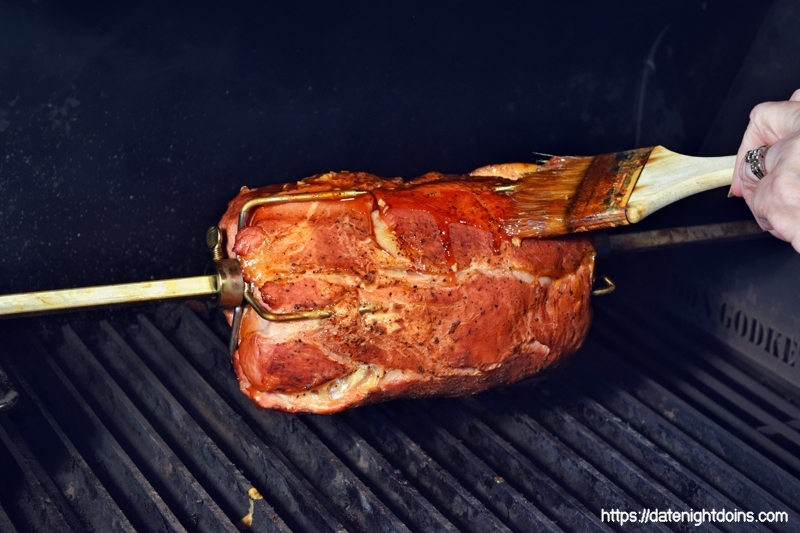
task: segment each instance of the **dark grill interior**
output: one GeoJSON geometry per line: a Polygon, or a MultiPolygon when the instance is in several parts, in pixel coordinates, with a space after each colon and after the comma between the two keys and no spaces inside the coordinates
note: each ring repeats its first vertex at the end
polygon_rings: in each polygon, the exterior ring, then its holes
{"type": "MultiPolygon", "coordinates": [[[[799,255],[774,243],[669,255],[653,251],[648,262],[622,257],[629,268],[615,279],[624,292],[594,301],[595,319],[588,342],[567,366],[539,383],[512,387],[465,399],[398,401],[330,416],[297,416],[259,410],[239,391],[226,349],[229,330],[219,314],[196,302],[0,322],[0,531],[497,531],[795,531],[800,521],[800,373],[795,369],[799,255]],[[788,523],[604,524],[602,509],[786,511],[788,523]],[[720,323],[719,303],[729,304],[786,341],[782,358],[720,323]],[[709,316],[697,318],[697,301],[661,309],[675,273],[708,303],[709,316]]],[[[197,275],[208,256],[201,237],[242,185],[259,186],[341,168],[410,177],[431,170],[460,173],[488,163],[539,158],[532,150],[561,154],[600,153],[656,143],[687,154],[716,155],[734,153],[754,103],[787,98],[798,85],[799,9],[789,0],[769,2],[523,2],[507,9],[462,1],[437,3],[405,1],[397,9],[369,1],[346,10],[335,4],[260,3],[252,10],[216,3],[106,3],[104,8],[74,3],[0,3],[0,194],[2,293],[197,275]]],[[[745,205],[717,191],[685,200],[646,219],[637,230],[749,218],[745,205]]]]}
{"type": "MultiPolygon", "coordinates": [[[[226,350],[226,324],[197,305],[165,305],[140,313],[120,313],[109,319],[40,320],[36,330],[14,331],[14,324],[5,324],[4,337],[10,339],[0,359],[20,397],[16,407],[0,415],[0,530],[5,531],[181,531],[234,531],[250,518],[252,531],[605,531],[620,526],[601,522],[601,509],[717,509],[789,512],[789,522],[768,525],[775,531],[792,531],[800,518],[799,409],[709,337],[657,312],[642,314],[640,305],[621,295],[597,302],[593,331],[584,348],[562,371],[534,386],[518,386],[469,398],[393,402],[330,416],[295,416],[256,409],[238,390],[226,350]]],[[[697,530],[693,524],[628,524],[623,530],[697,530]]],[[[717,524],[707,530],[749,530],[754,524],[717,524]]]]}

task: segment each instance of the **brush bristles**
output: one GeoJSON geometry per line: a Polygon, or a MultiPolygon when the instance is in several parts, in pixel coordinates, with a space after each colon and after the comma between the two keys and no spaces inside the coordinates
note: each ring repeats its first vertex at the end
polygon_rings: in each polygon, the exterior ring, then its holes
{"type": "Polygon", "coordinates": [[[575,198],[578,189],[594,157],[570,157],[554,157],[535,172],[525,175],[513,185],[513,190],[510,194],[514,200],[516,211],[504,224],[507,234],[521,238],[534,237],[543,237],[568,233],[570,229],[568,216],[571,203],[575,198]]]}

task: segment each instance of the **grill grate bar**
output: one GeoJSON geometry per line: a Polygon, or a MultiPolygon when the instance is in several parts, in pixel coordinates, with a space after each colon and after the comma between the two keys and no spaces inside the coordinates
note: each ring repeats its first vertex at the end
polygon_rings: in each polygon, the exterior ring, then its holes
{"type": "Polygon", "coordinates": [[[42,486],[52,484],[51,480],[42,474],[43,470],[32,458],[21,438],[16,435],[10,435],[7,429],[13,430],[13,425],[4,422],[0,429],[0,470],[3,474],[3,487],[0,491],[0,501],[10,501],[8,507],[17,520],[33,531],[85,531],[80,525],[76,518],[60,496],[53,488],[42,486]]]}
{"type": "Polygon", "coordinates": [[[88,530],[136,531],[97,478],[92,470],[62,430],[59,425],[21,374],[15,373],[15,380],[20,390],[24,392],[24,397],[18,406],[10,412],[9,416],[31,447],[35,456],[41,459],[42,465],[58,488],[88,530]]]}
{"type": "MultiPolygon", "coordinates": [[[[645,351],[647,358],[638,356],[643,351],[642,347],[633,344],[628,337],[619,334],[619,329],[611,329],[603,324],[605,317],[596,320],[594,341],[601,341],[604,346],[614,350],[633,367],[641,369],[640,373],[664,383],[668,389],[677,393],[692,405],[724,427],[730,428],[739,438],[745,439],[768,456],[800,473],[800,459],[788,450],[744,421],[738,414],[734,413],[691,384],[684,378],[677,374],[674,366],[662,364],[658,360],[663,354],[657,346],[651,346],[645,351]]],[[[732,463],[735,469],[737,464],[742,465],[747,463],[732,463]]]]}
{"type": "Polygon", "coordinates": [[[240,403],[239,407],[247,411],[249,423],[258,428],[262,435],[266,435],[299,470],[303,472],[309,481],[314,483],[325,499],[335,507],[348,523],[363,531],[408,531],[407,527],[373,494],[371,490],[340,461],[310,430],[303,422],[301,418],[283,413],[259,410],[239,390],[232,391],[240,403]]]}
{"type": "Polygon", "coordinates": [[[2,367],[0,365],[0,411],[11,408],[16,402],[18,398],[18,394],[12,385],[2,367]]]}
{"type": "Polygon", "coordinates": [[[595,515],[559,486],[547,475],[537,468],[534,464],[477,418],[469,415],[458,401],[446,401],[446,409],[439,408],[436,401],[422,400],[421,404],[442,426],[446,428],[476,455],[480,457],[507,481],[523,493],[557,524],[561,527],[571,531],[583,533],[595,532],[608,530],[595,515]]]}
{"type": "MultiPolygon", "coordinates": [[[[504,404],[494,394],[482,395],[479,402],[476,398],[466,398],[461,401],[472,414],[487,422],[491,428],[530,458],[556,481],[582,501],[599,516],[601,509],[632,509],[640,507],[632,498],[615,485],[575,452],[548,432],[526,413],[505,408],[504,404]]],[[[636,522],[635,524],[626,524],[627,530],[642,531],[664,530],[660,524],[649,529],[636,522]]]]}
{"type": "MultiPolygon", "coordinates": [[[[599,362],[591,369],[584,369],[581,378],[581,385],[598,397],[598,401],[652,441],[667,450],[669,453],[742,507],[765,509],[786,509],[786,504],[794,508],[794,502],[781,502],[766,490],[752,483],[742,474],[685,435],[666,420],[651,411],[626,392],[618,389],[602,389],[592,384],[602,367],[608,368],[608,364],[615,364],[610,358],[604,357],[603,350],[598,348],[596,357],[599,362]]],[[[800,519],[793,511],[789,511],[791,519],[800,519]]],[[[704,498],[699,501],[698,507],[707,500],[704,498]]],[[[776,524],[775,528],[780,528],[781,524],[776,524]]]]}
{"type": "MultiPolygon", "coordinates": [[[[688,471],[674,458],[660,450],[656,445],[631,428],[628,421],[617,417],[591,398],[573,395],[568,392],[556,393],[547,389],[560,403],[549,412],[542,409],[542,423],[548,427],[553,426],[554,433],[571,443],[575,438],[570,433],[581,434],[574,427],[585,427],[588,433],[585,440],[575,442],[585,456],[611,479],[639,498],[644,507],[664,509],[684,509],[708,507],[733,508],[732,503],[707,483],[688,471]],[[595,444],[589,435],[597,435],[597,439],[608,444],[613,452],[604,453],[600,450],[593,450],[595,444]],[[610,459],[618,459],[619,463],[610,459]]],[[[696,531],[695,525],[683,523],[676,527],[685,531],[696,531]]]]}
{"type": "Polygon", "coordinates": [[[112,327],[109,322],[100,322],[95,354],[113,375],[114,379],[165,438],[206,490],[226,513],[233,523],[239,523],[245,517],[251,531],[289,531],[284,523],[263,518],[277,516],[264,499],[252,499],[248,491],[254,486],[242,475],[166,389],[163,385],[112,327]]]}
{"type": "MultiPolygon", "coordinates": [[[[289,527],[312,531],[340,531],[344,527],[319,501],[314,489],[286,467],[286,460],[281,458],[272,447],[268,446],[238,414],[223,400],[149,320],[139,315],[137,324],[129,329],[129,334],[152,370],[167,384],[181,403],[214,439],[256,485],[258,490],[267,498],[289,527]]],[[[181,329],[194,342],[202,338],[202,331],[181,329]]],[[[228,368],[223,372],[217,372],[221,376],[230,374],[232,369],[228,368]]],[[[208,354],[206,348],[201,347],[201,353],[208,354]]],[[[191,357],[191,353],[184,349],[184,355],[191,357]]]]}
{"type": "MultiPolygon", "coordinates": [[[[591,376],[604,375],[620,387],[616,391],[593,391],[594,395],[605,407],[629,421],[631,425],[674,456],[684,459],[697,457],[689,466],[697,471],[708,472],[712,464],[718,473],[713,478],[730,477],[730,470],[737,471],[743,464],[748,468],[740,474],[765,489],[786,505],[797,511],[800,506],[800,482],[720,427],[670,392],[593,342],[589,342],[587,348],[591,350],[593,363],[590,370],[585,370],[581,383],[586,384],[587,390],[591,390],[591,376]],[[654,430],[664,424],[679,429],[675,434],[654,430]]],[[[736,499],[749,498],[749,493],[744,494],[736,499]]],[[[743,480],[742,485],[749,484],[743,480]]]]}
{"type": "Polygon", "coordinates": [[[761,383],[750,374],[741,370],[718,353],[732,351],[720,343],[712,341],[713,348],[708,347],[709,339],[707,335],[692,331],[691,327],[677,324],[674,317],[665,316],[662,312],[651,316],[636,312],[636,304],[628,300],[618,300],[615,304],[602,308],[625,316],[634,315],[633,321],[673,346],[672,353],[681,359],[681,366],[687,358],[692,364],[705,366],[709,372],[718,376],[721,380],[730,382],[736,390],[782,418],[787,419],[800,420],[800,408],[761,383]]]}
{"type": "MultiPolygon", "coordinates": [[[[687,495],[696,507],[716,505],[722,507],[730,503],[705,483],[686,471],[678,462],[662,453],[649,441],[631,429],[626,422],[619,420],[601,406],[584,396],[571,393],[568,381],[555,386],[546,386],[540,391],[534,392],[522,390],[514,395],[516,402],[533,406],[531,416],[553,434],[566,443],[613,482],[635,498],[643,507],[665,509],[679,509],[686,506],[674,493],[687,495]]],[[[692,524],[680,524],[679,529],[692,532],[696,529],[692,524]]]]}
{"type": "Polygon", "coordinates": [[[163,495],[175,514],[187,528],[208,532],[237,531],[234,526],[205,491],[194,479],[188,470],[146,419],[135,407],[131,401],[105,371],[86,346],[70,328],[64,328],[65,343],[55,352],[75,381],[94,403],[94,407],[104,414],[105,420],[122,438],[129,447],[127,451],[163,495]]]}
{"type": "Polygon", "coordinates": [[[35,385],[36,393],[53,415],[60,420],[69,421],[69,425],[64,427],[65,434],[76,447],[129,519],[137,531],[181,532],[186,531],[160,497],[68,379],[33,335],[27,334],[18,340],[13,338],[12,343],[23,356],[8,362],[9,368],[19,374],[33,375],[37,379],[29,384],[35,385]]]}
{"type": "MultiPolygon", "coordinates": [[[[249,425],[257,429],[262,436],[275,445],[323,496],[321,500],[329,502],[345,521],[364,531],[404,531],[406,527],[369,489],[310,430],[299,417],[277,412],[259,409],[239,391],[237,379],[230,370],[224,373],[217,372],[206,375],[207,380],[246,418],[249,425]]],[[[203,358],[210,354],[218,360],[210,366],[217,368],[230,361],[229,353],[219,339],[213,336],[197,317],[184,308],[176,307],[176,328],[172,331],[173,339],[190,359],[195,354],[203,358]]]]}
{"type": "Polygon", "coordinates": [[[318,436],[346,462],[348,467],[359,475],[382,500],[412,529],[420,531],[453,532],[459,531],[430,502],[401,476],[389,463],[385,458],[339,417],[330,416],[306,417],[306,422],[318,436]]]}
{"type": "MultiPolygon", "coordinates": [[[[675,368],[689,376],[696,382],[759,422],[761,428],[769,428],[771,433],[778,433],[795,445],[800,447],[800,433],[793,429],[770,413],[757,405],[738,392],[734,388],[700,367],[687,357],[681,355],[682,348],[671,347],[660,348],[658,352],[663,361],[669,361],[672,373],[676,375],[675,368]]],[[[632,329],[627,336],[641,346],[645,341],[636,329],[632,329]]],[[[611,320],[622,318],[612,311],[606,311],[611,320]]],[[[800,420],[800,417],[789,415],[790,419],[800,420]]],[[[694,350],[690,350],[693,356],[700,355],[694,350]]],[[[609,334],[608,329],[603,329],[605,335],[609,334]]],[[[753,380],[748,379],[753,384],[757,383],[753,380]]]]}
{"type": "Polygon", "coordinates": [[[536,508],[525,504],[525,498],[479,458],[460,443],[417,405],[407,402],[393,402],[381,407],[404,433],[413,439],[439,464],[453,473],[463,486],[467,487],[498,517],[511,528],[517,531],[563,531],[536,508]]]}
{"type": "MultiPolygon", "coordinates": [[[[1,504],[0,507],[0,531],[7,533],[17,533],[17,529],[11,521],[11,520],[6,513],[1,504]]],[[[8,479],[6,476],[4,479],[8,479]]]]}
{"type": "MultiPolygon", "coordinates": [[[[600,509],[651,509],[746,508],[758,511],[791,509],[789,524],[799,520],[800,481],[773,463],[782,463],[770,450],[790,456],[795,444],[780,435],[769,437],[740,421],[744,433],[728,424],[747,410],[787,425],[796,408],[760,383],[748,392],[751,377],[723,359],[710,344],[664,338],[674,333],[670,324],[650,328],[646,319],[619,320],[630,304],[614,302],[597,305],[595,326],[589,340],[565,371],[534,388],[521,386],[458,400],[397,401],[331,416],[302,416],[259,410],[239,389],[223,339],[227,329],[212,332],[218,313],[204,321],[187,306],[161,305],[151,317],[120,313],[114,322],[79,321],[79,328],[64,327],[59,340],[51,333],[55,362],[35,339],[13,332],[20,353],[34,351],[34,357],[0,357],[21,397],[16,408],[0,415],[0,474],[27,484],[25,490],[61,500],[51,505],[54,518],[73,530],[96,530],[106,517],[115,516],[132,531],[182,531],[192,523],[192,502],[174,495],[187,487],[166,487],[155,467],[171,463],[179,480],[214,505],[209,514],[230,529],[253,504],[253,531],[610,531],[696,530],[694,524],[615,524],[601,521],[600,509]],[[246,494],[252,484],[265,498],[252,501],[246,494]],[[74,475],[79,488],[69,493],[68,475],[74,475]],[[102,496],[92,504],[92,489],[102,496]]],[[[14,514],[19,494],[9,496],[0,483],[1,519],[25,531],[31,519],[14,514]]],[[[720,530],[734,530],[744,524],[713,524],[720,530]]],[[[788,524],[774,523],[770,529],[788,531],[788,524]]]]}
{"type": "Polygon", "coordinates": [[[417,443],[404,434],[381,413],[375,407],[366,407],[354,412],[345,412],[342,416],[396,467],[430,500],[443,508],[450,519],[463,531],[485,532],[492,531],[501,531],[506,532],[511,531],[482,506],[479,501],[450,474],[422,451],[417,443]]]}

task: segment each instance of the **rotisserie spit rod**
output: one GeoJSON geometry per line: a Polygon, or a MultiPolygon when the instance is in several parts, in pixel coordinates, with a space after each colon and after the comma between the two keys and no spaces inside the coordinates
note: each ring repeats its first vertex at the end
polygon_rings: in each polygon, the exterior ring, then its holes
{"type": "Polygon", "coordinates": [[[220,308],[234,308],[242,304],[244,289],[242,274],[237,259],[222,259],[219,229],[213,226],[207,233],[207,243],[214,256],[214,262],[210,266],[206,275],[193,277],[66,289],[5,295],[0,295],[0,317],[37,315],[69,310],[74,310],[177,299],[207,298],[214,299],[220,308]]]}
{"type": "Polygon", "coordinates": [[[82,309],[152,301],[186,298],[197,298],[210,297],[218,293],[216,275],[206,275],[187,278],[152,281],[36,292],[0,296],[0,315],[33,315],[73,309],[82,309]]]}
{"type": "MultiPolygon", "coordinates": [[[[215,256],[213,272],[206,275],[194,277],[46,291],[5,295],[0,295],[0,317],[26,316],[64,311],[177,299],[208,298],[216,299],[217,305],[223,308],[234,308],[242,304],[245,289],[238,261],[215,256]]],[[[754,221],[737,222],[630,233],[612,236],[599,232],[594,240],[598,251],[627,251],[642,250],[673,245],[683,245],[698,242],[732,240],[763,235],[762,231],[754,221]]],[[[218,228],[212,227],[208,234],[208,244],[213,252],[219,245],[218,228]]]]}
{"type": "MultiPolygon", "coordinates": [[[[0,296],[0,317],[27,316],[74,310],[158,301],[197,298],[214,298],[219,307],[231,309],[242,305],[245,288],[239,263],[234,259],[224,259],[215,254],[212,272],[203,276],[131,283],[4,295],[0,296]]],[[[596,233],[595,244],[599,252],[642,250],[710,241],[721,241],[756,237],[764,234],[755,221],[745,221],[638,232],[610,236],[601,232],[596,233]]],[[[209,247],[213,253],[218,246],[219,230],[213,226],[207,234],[209,247]]]]}

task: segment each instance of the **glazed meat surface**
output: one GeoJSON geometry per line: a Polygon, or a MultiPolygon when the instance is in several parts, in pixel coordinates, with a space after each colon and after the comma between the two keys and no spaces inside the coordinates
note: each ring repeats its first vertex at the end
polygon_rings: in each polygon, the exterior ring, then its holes
{"type": "Polygon", "coordinates": [[[509,238],[501,222],[515,208],[509,195],[494,190],[505,182],[504,176],[478,177],[429,174],[411,181],[384,180],[368,174],[341,172],[315,176],[297,184],[252,190],[245,189],[232,201],[221,222],[228,257],[239,256],[245,281],[254,285],[254,297],[273,314],[328,308],[331,317],[274,323],[263,319],[251,308],[246,307],[233,360],[242,391],[262,407],[293,412],[331,413],[371,402],[401,397],[468,395],[525,378],[555,364],[580,346],[590,325],[589,300],[593,276],[594,250],[587,239],[572,237],[548,240],[509,238]],[[244,201],[260,196],[336,190],[355,189],[369,192],[353,199],[287,203],[254,208],[242,230],[237,231],[237,218],[244,201]]]}

